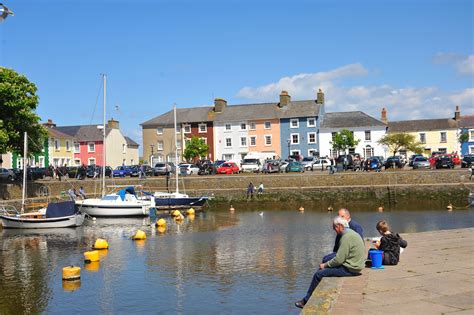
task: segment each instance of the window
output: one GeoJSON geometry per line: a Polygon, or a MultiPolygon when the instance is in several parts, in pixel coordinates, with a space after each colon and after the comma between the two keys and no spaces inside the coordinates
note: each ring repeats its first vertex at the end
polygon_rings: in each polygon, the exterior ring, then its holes
{"type": "Polygon", "coordinates": [[[240,127],[242,131],[243,130],[247,130],[247,126],[246,123],[241,123],[240,127]]]}
{"type": "Polygon", "coordinates": [[[181,140],[177,140],[176,143],[176,145],[177,149],[181,149],[182,145],[182,141],[181,140]]]}
{"type": "Polygon", "coordinates": [[[231,124],[225,124],[225,129],[226,131],[230,131],[231,129],[231,124]]]}
{"type": "Polygon", "coordinates": [[[307,134],[308,138],[308,144],[312,144],[316,143],[316,134],[315,132],[311,132],[307,134]]]}
{"type": "Polygon", "coordinates": [[[186,134],[191,133],[191,125],[187,124],[183,126],[184,130],[185,135],[186,134]]]}
{"type": "Polygon", "coordinates": [[[291,153],[291,155],[296,156],[296,155],[300,155],[300,150],[292,150],[291,153]]]}
{"type": "Polygon", "coordinates": [[[337,133],[336,132],[332,132],[332,141],[334,141],[336,137],[337,133]]]}
{"type": "Polygon", "coordinates": [[[54,143],[55,151],[59,151],[60,149],[60,141],[58,139],[54,139],[54,143]]]}
{"type": "Polygon", "coordinates": [[[469,154],[474,154],[474,146],[469,146],[469,154]]]}
{"type": "Polygon", "coordinates": [[[447,148],[438,148],[438,151],[442,153],[447,153],[447,148]]]}
{"type": "Polygon", "coordinates": [[[203,123],[202,123],[198,125],[199,133],[206,133],[207,131],[207,124],[203,123]]]}
{"type": "Polygon", "coordinates": [[[474,141],[474,130],[470,130],[469,132],[470,136],[470,141],[474,141]]]}
{"type": "Polygon", "coordinates": [[[156,131],[158,135],[162,135],[163,133],[163,128],[162,127],[158,127],[156,130],[156,131]]]}
{"type": "Polygon", "coordinates": [[[338,151],[336,150],[330,150],[330,155],[332,158],[336,158],[338,155],[338,151]]]}
{"type": "Polygon", "coordinates": [[[299,134],[291,134],[291,144],[299,144],[299,134]]]}
{"type": "Polygon", "coordinates": [[[80,153],[80,143],[76,142],[74,142],[74,153],[80,153]]]}
{"type": "Polygon", "coordinates": [[[319,155],[315,149],[309,149],[308,152],[308,156],[319,156],[319,155]]]}
{"type": "Polygon", "coordinates": [[[290,128],[298,128],[299,126],[299,120],[297,119],[291,119],[290,122],[290,128]]]}
{"type": "Polygon", "coordinates": [[[245,137],[241,137],[240,140],[240,146],[242,147],[246,147],[247,145],[247,138],[245,137]]]}
{"type": "Polygon", "coordinates": [[[264,122],[264,128],[267,129],[271,129],[271,122],[266,121],[268,122],[264,122]]]}
{"type": "Polygon", "coordinates": [[[257,137],[255,136],[250,136],[250,146],[256,146],[256,141],[257,137]]]}
{"type": "Polygon", "coordinates": [[[57,167],[57,165],[58,167],[60,162],[58,158],[54,158],[53,161],[53,165],[57,167]]]}
{"type": "Polygon", "coordinates": [[[364,150],[365,159],[366,158],[368,158],[374,156],[374,148],[370,147],[372,146],[367,145],[364,150]]]}
{"type": "Polygon", "coordinates": [[[81,164],[81,160],[79,159],[75,159],[74,162],[76,166],[80,166],[81,164]]]}
{"type": "Polygon", "coordinates": [[[316,125],[316,119],[314,118],[308,118],[307,122],[307,126],[310,127],[315,127],[316,125]]]}
{"type": "Polygon", "coordinates": [[[234,159],[233,158],[233,154],[223,154],[222,156],[223,160],[227,160],[226,161],[234,159]]]}
{"type": "Polygon", "coordinates": [[[182,126],[178,125],[176,127],[176,133],[181,133],[181,127],[182,126]]]}
{"type": "Polygon", "coordinates": [[[164,156],[162,154],[158,154],[157,156],[153,158],[153,162],[152,164],[156,163],[157,162],[164,162],[164,156]]]}
{"type": "Polygon", "coordinates": [[[207,144],[207,139],[208,138],[204,137],[199,138],[202,140],[204,144],[207,144]]]}
{"type": "Polygon", "coordinates": [[[256,126],[255,122],[251,122],[250,124],[249,122],[249,129],[252,130],[256,130],[256,126]]]}
{"type": "Polygon", "coordinates": [[[45,163],[43,162],[45,162],[44,157],[39,157],[39,167],[45,167],[45,163]]]}
{"type": "Polygon", "coordinates": [[[94,152],[95,152],[95,143],[93,142],[89,142],[88,145],[88,151],[89,153],[94,152]]]}
{"type": "Polygon", "coordinates": [[[266,135],[264,136],[265,138],[265,146],[271,146],[272,144],[272,136],[270,135],[266,135]]]}
{"type": "Polygon", "coordinates": [[[422,143],[426,143],[426,134],[424,133],[420,133],[419,136],[420,142],[422,143]]]}
{"type": "Polygon", "coordinates": [[[164,149],[164,146],[163,141],[158,141],[157,144],[157,150],[160,151],[164,149]]]}
{"type": "Polygon", "coordinates": [[[95,165],[96,163],[96,162],[95,158],[89,158],[88,161],[88,165],[95,165]]]}
{"type": "Polygon", "coordinates": [[[232,145],[232,139],[230,138],[226,138],[226,147],[231,147],[232,145]]]}
{"type": "Polygon", "coordinates": [[[127,148],[126,144],[122,144],[122,153],[125,154],[126,152],[126,148],[127,148]]]}
{"type": "Polygon", "coordinates": [[[442,143],[446,143],[447,141],[447,133],[445,132],[440,132],[440,142],[442,143]]]}
{"type": "Polygon", "coordinates": [[[348,151],[349,154],[355,154],[355,148],[349,148],[348,151]]]}
{"type": "Polygon", "coordinates": [[[366,131],[365,132],[365,140],[367,141],[371,141],[371,132],[372,131],[368,130],[366,131]]]}
{"type": "Polygon", "coordinates": [[[71,148],[69,140],[66,140],[65,144],[66,142],[66,151],[69,151],[67,152],[71,151],[71,148]]]}

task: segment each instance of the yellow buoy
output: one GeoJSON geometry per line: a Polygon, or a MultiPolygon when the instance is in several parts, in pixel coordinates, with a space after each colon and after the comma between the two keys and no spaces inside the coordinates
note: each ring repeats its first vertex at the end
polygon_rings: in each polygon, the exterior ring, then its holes
{"type": "Polygon", "coordinates": [[[106,257],[108,253],[108,249],[102,249],[104,250],[100,250],[99,253],[99,258],[102,259],[106,257]]]}
{"type": "Polygon", "coordinates": [[[84,253],[84,256],[85,262],[91,263],[89,262],[96,262],[100,260],[99,253],[98,249],[93,251],[88,251],[84,253]]]}
{"type": "Polygon", "coordinates": [[[62,286],[64,291],[72,292],[80,288],[81,284],[81,281],[79,280],[73,280],[67,281],[63,280],[62,282],[62,286]]]}
{"type": "Polygon", "coordinates": [[[189,220],[192,221],[195,219],[195,214],[189,214],[188,217],[189,220]]]}
{"type": "Polygon", "coordinates": [[[383,206],[379,206],[378,208],[378,212],[383,212],[384,211],[384,207],[383,206]]]}
{"type": "Polygon", "coordinates": [[[165,233],[166,231],[166,226],[158,226],[157,231],[160,233],[165,233]]]}
{"type": "Polygon", "coordinates": [[[185,218],[184,217],[181,213],[177,216],[174,217],[175,221],[181,221],[185,218]]]}
{"type": "Polygon", "coordinates": [[[187,214],[190,215],[194,215],[195,214],[195,210],[192,208],[191,208],[187,210],[187,214]]]}
{"type": "Polygon", "coordinates": [[[331,206],[330,205],[327,209],[328,212],[332,212],[333,211],[333,207],[331,206]]]}
{"type": "Polygon", "coordinates": [[[100,238],[96,240],[94,244],[93,249],[98,250],[104,249],[108,249],[108,244],[106,240],[104,239],[100,239],[100,238]]]}
{"type": "Polygon", "coordinates": [[[182,215],[180,214],[182,213],[178,210],[176,210],[171,214],[175,217],[182,215]]]}
{"type": "Polygon", "coordinates": [[[134,242],[137,247],[143,247],[145,244],[145,240],[143,239],[138,239],[140,240],[135,240],[135,242],[134,242]]]}
{"type": "Polygon", "coordinates": [[[132,238],[134,240],[145,240],[146,238],[146,233],[144,231],[140,230],[138,230],[132,238]]]}
{"type": "Polygon", "coordinates": [[[62,270],[62,279],[65,280],[73,280],[80,279],[80,274],[81,268],[76,266],[67,266],[69,267],[64,267],[62,270]]]}
{"type": "Polygon", "coordinates": [[[232,213],[233,211],[234,213],[235,209],[231,204],[229,209],[232,213]]]}
{"type": "Polygon", "coordinates": [[[84,265],[84,269],[91,272],[97,272],[99,270],[100,266],[100,262],[98,261],[93,261],[95,262],[91,262],[84,265]]]}
{"type": "Polygon", "coordinates": [[[160,219],[156,222],[156,226],[166,226],[166,220],[162,218],[160,219]]]}
{"type": "Polygon", "coordinates": [[[304,212],[304,207],[302,206],[300,206],[299,210],[300,212],[304,212]]]}
{"type": "Polygon", "coordinates": [[[453,209],[453,207],[451,203],[449,205],[448,203],[447,209],[448,211],[452,211],[453,209]]]}

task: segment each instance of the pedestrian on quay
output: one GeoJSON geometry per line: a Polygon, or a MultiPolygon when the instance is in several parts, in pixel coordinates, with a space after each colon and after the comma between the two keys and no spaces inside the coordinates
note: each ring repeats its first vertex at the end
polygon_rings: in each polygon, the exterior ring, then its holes
{"type": "Polygon", "coordinates": [[[264,187],[263,183],[261,181],[260,184],[258,188],[257,195],[259,197],[261,197],[263,195],[264,187]]]}
{"type": "Polygon", "coordinates": [[[139,176],[140,180],[142,178],[146,179],[145,166],[146,165],[142,164],[139,169],[139,176]]]}
{"type": "Polygon", "coordinates": [[[250,182],[247,188],[247,199],[253,199],[254,190],[255,188],[252,182],[250,182]]]}
{"type": "Polygon", "coordinates": [[[68,190],[68,194],[71,200],[71,201],[75,201],[77,197],[77,193],[75,189],[76,188],[72,188],[68,190]]]}
{"type": "Polygon", "coordinates": [[[86,196],[85,191],[82,185],[79,190],[79,195],[82,199],[86,199],[86,196]]]}
{"type": "Polygon", "coordinates": [[[60,169],[57,165],[55,168],[55,172],[56,176],[57,177],[60,182],[61,180],[62,174],[60,169]]]}

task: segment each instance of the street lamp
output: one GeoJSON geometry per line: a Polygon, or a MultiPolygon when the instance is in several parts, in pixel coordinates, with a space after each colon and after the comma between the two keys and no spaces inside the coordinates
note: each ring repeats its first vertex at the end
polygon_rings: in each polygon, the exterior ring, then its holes
{"type": "Polygon", "coordinates": [[[287,140],[288,148],[288,159],[289,159],[291,154],[290,153],[291,139],[289,139],[287,140]]]}
{"type": "Polygon", "coordinates": [[[150,145],[151,149],[150,161],[150,165],[153,165],[153,161],[152,158],[153,160],[154,148],[154,144],[152,144],[150,145]]]}

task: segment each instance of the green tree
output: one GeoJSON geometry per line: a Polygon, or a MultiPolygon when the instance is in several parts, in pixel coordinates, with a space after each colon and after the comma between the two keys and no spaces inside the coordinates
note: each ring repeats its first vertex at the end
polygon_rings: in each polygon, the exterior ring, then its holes
{"type": "Polygon", "coordinates": [[[204,140],[196,136],[192,136],[191,140],[190,141],[186,143],[186,148],[183,155],[186,160],[189,161],[194,160],[207,155],[209,150],[209,146],[204,142],[204,140]]]}
{"type": "Polygon", "coordinates": [[[467,130],[463,130],[460,134],[458,139],[461,145],[464,143],[469,141],[469,134],[467,130]]]}
{"type": "Polygon", "coordinates": [[[421,143],[417,142],[414,135],[409,134],[405,133],[388,133],[378,141],[378,143],[385,146],[395,155],[398,151],[403,150],[411,151],[415,153],[420,154],[424,151],[421,143]]]}
{"type": "Polygon", "coordinates": [[[338,155],[341,151],[345,153],[347,149],[356,147],[360,141],[359,139],[355,139],[352,131],[345,129],[344,129],[339,132],[338,131],[332,141],[332,148],[338,152],[338,155]]]}
{"type": "Polygon", "coordinates": [[[39,153],[43,149],[44,141],[47,136],[47,131],[43,126],[39,124],[40,118],[35,112],[39,99],[36,93],[37,87],[24,76],[10,69],[0,67],[0,152],[14,152],[23,153],[23,135],[25,131],[28,133],[29,141],[28,152],[33,153],[39,153]]]}

